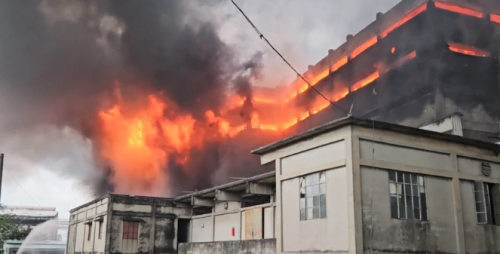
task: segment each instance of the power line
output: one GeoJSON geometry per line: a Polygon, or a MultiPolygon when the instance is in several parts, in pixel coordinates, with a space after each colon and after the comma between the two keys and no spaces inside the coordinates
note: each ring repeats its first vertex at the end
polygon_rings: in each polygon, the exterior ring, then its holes
{"type": "Polygon", "coordinates": [[[10,174],[5,168],[4,171],[5,173],[6,171],[8,175],[9,173],[9,175],[14,181],[25,193],[33,202],[37,204],[37,206],[40,206],[40,204],[30,195],[16,179],[13,175],[14,174],[10,174]]]}
{"type": "Polygon", "coordinates": [[[348,115],[349,113],[344,110],[337,105],[335,104],[325,96],[313,86],[293,67],[282,55],[269,41],[259,30],[247,16],[240,7],[236,4],[234,0],[230,0],[233,4],[240,12],[254,29],[261,39],[265,40],[265,41],[282,60],[300,77],[306,84],[323,98],[326,100],[338,110],[342,112],[343,114],[348,115]]]}

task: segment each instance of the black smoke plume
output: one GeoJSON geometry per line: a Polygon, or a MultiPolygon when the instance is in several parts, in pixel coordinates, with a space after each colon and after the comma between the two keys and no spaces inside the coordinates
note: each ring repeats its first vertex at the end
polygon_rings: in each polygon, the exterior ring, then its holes
{"type": "MultiPolygon", "coordinates": [[[[257,77],[261,59],[259,55],[243,63],[235,62],[234,51],[220,39],[215,25],[197,17],[204,14],[192,7],[203,3],[192,1],[120,0],[90,1],[36,0],[29,1],[5,0],[0,2],[0,129],[4,133],[11,131],[33,130],[34,126],[45,125],[70,126],[92,141],[96,136],[96,117],[99,110],[110,106],[115,95],[115,88],[119,85],[123,98],[131,104],[140,103],[139,92],[165,93],[169,99],[177,104],[179,111],[188,113],[201,121],[207,109],[218,111],[225,101],[227,91],[233,91],[251,98],[251,80],[257,77]]],[[[211,184],[210,176],[223,165],[232,165],[225,152],[237,149],[239,145],[230,142],[206,144],[206,149],[193,151],[193,157],[197,157],[192,166],[199,174],[194,179],[182,173],[181,166],[171,162],[170,169],[172,186],[175,190],[201,188],[211,184]]],[[[99,175],[101,179],[85,177],[80,180],[93,184],[98,195],[114,189],[107,179],[112,175],[107,166],[99,164],[104,173],[99,175]]],[[[249,170],[258,166],[255,159],[245,158],[252,160],[241,173],[248,175],[254,174],[249,170]]],[[[68,168],[65,175],[77,177],[72,168],[68,168]]],[[[228,173],[219,174],[219,178],[227,178],[228,173]]],[[[249,120],[248,111],[241,116],[249,120]]],[[[242,162],[237,167],[245,167],[242,162]]],[[[215,0],[209,4],[218,4],[215,0]]]]}

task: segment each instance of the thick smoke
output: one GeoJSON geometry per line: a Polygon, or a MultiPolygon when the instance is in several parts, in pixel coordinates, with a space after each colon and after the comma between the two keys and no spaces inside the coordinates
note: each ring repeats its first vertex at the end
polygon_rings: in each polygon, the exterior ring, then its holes
{"type": "MultiPolygon", "coordinates": [[[[96,122],[99,110],[111,106],[116,96],[116,88],[120,89],[121,99],[129,105],[140,105],[143,99],[140,95],[151,93],[162,94],[178,106],[178,111],[190,114],[201,122],[207,109],[218,111],[226,100],[226,94],[231,90],[245,96],[251,96],[251,79],[256,78],[261,67],[261,54],[239,64],[235,59],[233,50],[220,39],[215,25],[204,21],[198,17],[201,13],[184,1],[136,1],[132,0],[108,1],[65,1],[61,0],[27,1],[9,0],[0,2],[0,76],[1,108],[0,127],[4,133],[41,133],[33,126],[59,126],[77,131],[85,142],[96,143],[94,139],[98,134],[96,122]]],[[[225,158],[223,144],[213,142],[193,151],[190,167],[197,171],[188,176],[172,161],[169,169],[173,174],[172,185],[175,189],[205,187],[210,184],[208,176],[221,165],[225,158]]],[[[108,166],[97,163],[98,170],[67,167],[65,173],[92,185],[98,194],[114,190],[107,180],[111,172],[108,166]]],[[[32,160],[39,161],[61,151],[45,150],[41,144],[34,147],[32,160]]],[[[240,115],[250,121],[249,112],[240,115]]],[[[51,139],[46,137],[42,143],[46,142],[50,145],[51,139]]],[[[94,154],[94,161],[99,160],[98,155],[94,154]]]]}

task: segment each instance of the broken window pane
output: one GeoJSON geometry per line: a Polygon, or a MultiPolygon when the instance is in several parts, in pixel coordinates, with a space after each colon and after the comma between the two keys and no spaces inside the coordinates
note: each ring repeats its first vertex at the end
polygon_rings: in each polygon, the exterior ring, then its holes
{"type": "Polygon", "coordinates": [[[403,198],[402,196],[398,198],[399,214],[399,218],[406,218],[405,206],[404,197],[403,198]]]}
{"type": "Polygon", "coordinates": [[[417,208],[416,208],[412,211],[414,211],[414,218],[416,219],[420,219],[420,210],[417,208]]]}
{"type": "Polygon", "coordinates": [[[396,194],[396,184],[394,183],[390,183],[389,186],[390,194],[396,194]]]}

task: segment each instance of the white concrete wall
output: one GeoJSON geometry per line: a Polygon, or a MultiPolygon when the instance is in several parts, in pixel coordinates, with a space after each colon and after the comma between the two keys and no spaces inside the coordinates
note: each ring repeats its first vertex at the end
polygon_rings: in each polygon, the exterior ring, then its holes
{"type": "Polygon", "coordinates": [[[269,207],[264,209],[264,239],[270,239],[274,238],[275,218],[274,207],[269,207]]]}
{"type": "Polygon", "coordinates": [[[346,167],[326,171],[326,196],[327,214],[326,218],[300,221],[300,214],[299,205],[300,193],[299,178],[295,178],[287,180],[282,183],[282,205],[283,212],[282,216],[283,238],[283,251],[288,252],[294,252],[315,251],[319,252],[330,251],[347,251],[348,247],[347,184],[346,167]]]}
{"type": "Polygon", "coordinates": [[[240,212],[230,213],[222,215],[215,215],[214,241],[223,241],[240,240],[240,212]],[[233,228],[234,230],[234,237],[232,233],[233,228]]]}
{"type": "Polygon", "coordinates": [[[214,231],[213,226],[213,218],[211,214],[208,214],[210,215],[204,217],[198,218],[193,218],[191,222],[191,241],[194,242],[208,242],[213,241],[213,235],[214,231]]]}

